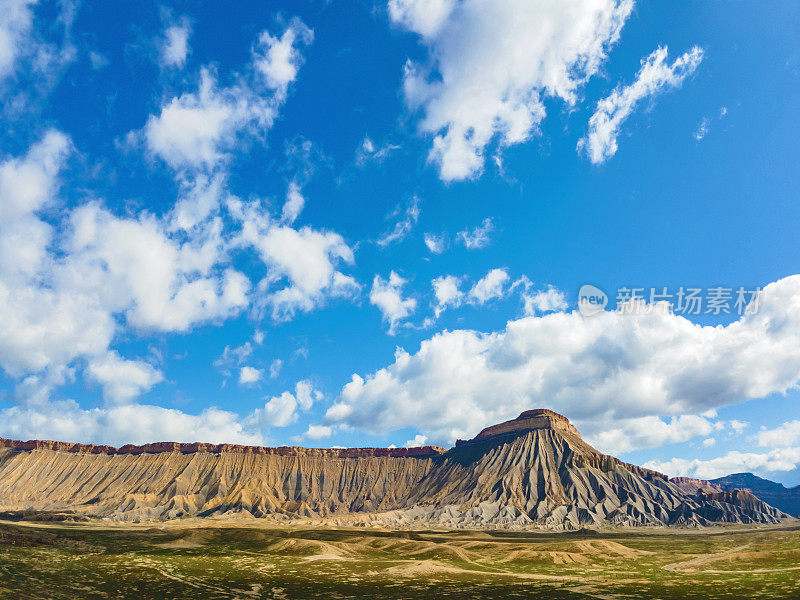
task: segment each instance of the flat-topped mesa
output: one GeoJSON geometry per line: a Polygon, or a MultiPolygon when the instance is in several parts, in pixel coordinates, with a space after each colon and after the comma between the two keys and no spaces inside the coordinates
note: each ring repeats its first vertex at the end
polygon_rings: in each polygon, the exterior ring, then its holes
{"type": "Polygon", "coordinates": [[[0,448],[11,448],[23,451],[42,450],[50,450],[62,452],[111,455],[159,454],[172,452],[185,454],[200,453],[218,454],[222,453],[340,458],[360,458],[383,457],[401,458],[405,457],[424,458],[443,454],[446,450],[438,446],[427,446],[407,448],[309,448],[289,446],[275,447],[266,447],[231,444],[160,442],[138,445],[127,444],[119,448],[105,445],[70,443],[46,440],[33,440],[23,441],[0,438],[0,448]]]}
{"type": "MultiPolygon", "coordinates": [[[[515,432],[539,429],[550,429],[575,436],[580,439],[580,435],[576,428],[570,423],[567,417],[548,409],[535,409],[522,412],[517,418],[484,428],[474,439],[468,441],[479,441],[515,432]]],[[[457,440],[456,446],[467,442],[463,440],[457,440]]]]}

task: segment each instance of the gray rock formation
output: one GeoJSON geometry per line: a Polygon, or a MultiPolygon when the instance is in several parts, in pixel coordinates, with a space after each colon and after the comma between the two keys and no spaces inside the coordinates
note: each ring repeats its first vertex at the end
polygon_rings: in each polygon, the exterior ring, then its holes
{"type": "Polygon", "coordinates": [[[568,529],[606,524],[626,526],[661,525],[703,526],[713,523],[777,523],[788,516],[745,491],[705,490],[678,485],[660,473],[628,464],[603,454],[586,444],[566,418],[552,411],[525,411],[519,418],[484,430],[475,438],[447,451],[432,446],[420,449],[352,449],[260,448],[243,446],[163,443],[119,448],[50,442],[19,442],[0,439],[0,511],[71,511],[82,516],[128,521],[163,520],[184,517],[267,517],[277,519],[331,519],[338,523],[387,525],[391,526],[431,524],[459,527],[487,526],[568,529]]]}

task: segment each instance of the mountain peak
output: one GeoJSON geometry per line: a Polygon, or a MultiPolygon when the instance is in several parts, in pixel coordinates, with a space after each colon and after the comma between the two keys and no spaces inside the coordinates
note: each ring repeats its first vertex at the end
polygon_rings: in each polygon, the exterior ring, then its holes
{"type": "Polygon", "coordinates": [[[552,410],[540,408],[524,411],[514,419],[486,427],[476,436],[470,440],[457,440],[457,446],[470,442],[479,441],[523,431],[542,429],[548,429],[580,438],[580,434],[567,417],[552,410]]]}

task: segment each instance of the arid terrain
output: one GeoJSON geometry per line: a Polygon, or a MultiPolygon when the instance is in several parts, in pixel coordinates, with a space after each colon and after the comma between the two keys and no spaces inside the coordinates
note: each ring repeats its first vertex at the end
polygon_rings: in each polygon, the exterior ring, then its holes
{"type": "Polygon", "coordinates": [[[588,445],[564,416],[538,409],[487,429],[454,447],[330,449],[165,443],[117,448],[56,442],[0,440],[0,599],[163,599],[452,598],[703,598],[796,598],[800,592],[800,527],[797,520],[741,489],[724,490],[704,480],[674,479],[603,454],[588,445]]]}
{"type": "Polygon", "coordinates": [[[151,526],[131,525],[0,523],[0,598],[19,599],[115,599],[148,600],[187,599],[419,599],[441,598],[468,599],[540,598],[545,599],[622,598],[671,599],[787,599],[800,597],[800,531],[799,526],[747,528],[740,526],[692,531],[663,528],[600,532],[544,533],[497,531],[393,531],[369,529],[267,528],[257,522],[208,526],[204,520],[151,526]]]}
{"type": "Polygon", "coordinates": [[[0,440],[0,511],[62,512],[80,518],[128,522],[156,522],[197,517],[256,517],[274,521],[323,520],[341,526],[482,528],[573,530],[589,526],[707,526],[714,523],[779,524],[789,516],[744,490],[721,490],[696,480],[672,481],[663,474],[623,462],[591,448],[564,416],[539,408],[522,414],[516,419],[488,427],[471,440],[461,441],[449,450],[433,447],[402,449],[373,448],[325,449],[165,443],[117,448],[56,442],[0,440]]]}

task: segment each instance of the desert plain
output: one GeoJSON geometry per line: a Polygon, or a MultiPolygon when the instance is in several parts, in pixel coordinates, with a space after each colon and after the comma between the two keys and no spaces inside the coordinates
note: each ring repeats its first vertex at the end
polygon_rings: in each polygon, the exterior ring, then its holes
{"type": "Polygon", "coordinates": [[[176,599],[427,599],[583,599],[787,599],[800,597],[800,525],[746,527],[737,525],[701,529],[647,528],[548,532],[493,530],[396,530],[274,524],[254,520],[213,521],[196,519],[158,524],[0,522],[0,599],[120,599],[153,600],[176,599]]]}

